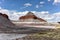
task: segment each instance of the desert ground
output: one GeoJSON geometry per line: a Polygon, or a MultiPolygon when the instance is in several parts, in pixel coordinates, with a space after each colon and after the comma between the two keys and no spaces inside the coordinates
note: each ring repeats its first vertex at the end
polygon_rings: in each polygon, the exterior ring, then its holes
{"type": "MultiPolygon", "coordinates": [[[[53,37],[53,34],[55,36],[55,32],[59,32],[56,30],[59,29],[60,25],[55,23],[55,24],[49,24],[49,25],[47,23],[40,23],[40,24],[39,23],[35,23],[33,24],[33,23],[23,23],[23,22],[21,23],[21,22],[13,22],[15,25],[19,27],[19,26],[22,26],[21,28],[23,28],[24,30],[20,31],[21,32],[21,34],[14,34],[14,33],[10,33],[10,34],[7,33],[8,34],[0,33],[1,34],[0,37],[1,39],[0,40],[6,39],[5,40],[35,40],[36,39],[36,40],[40,40],[41,39],[41,40],[44,40],[45,37],[46,37],[46,40],[47,40],[47,38],[50,40],[49,38],[50,38],[50,36],[49,35],[51,35],[51,37],[53,37]],[[2,38],[3,35],[3,38],[2,38]],[[25,33],[25,32],[27,32],[25,33]],[[23,25],[23,26],[22,25],[23,25]],[[43,25],[43,26],[42,26],[43,25]],[[23,34],[22,33],[23,33],[23,34]]],[[[57,35],[60,35],[56,33],[57,35]]]]}

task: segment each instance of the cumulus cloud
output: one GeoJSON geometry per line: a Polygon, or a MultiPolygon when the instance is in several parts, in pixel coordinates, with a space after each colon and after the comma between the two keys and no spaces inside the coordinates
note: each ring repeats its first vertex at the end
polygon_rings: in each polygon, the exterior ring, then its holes
{"type": "Polygon", "coordinates": [[[49,13],[48,11],[43,11],[39,12],[35,12],[36,15],[41,18],[48,20],[53,18],[49,13]]]}
{"type": "Polygon", "coordinates": [[[60,21],[60,12],[55,13],[51,14],[48,14],[51,12],[47,11],[43,11],[39,12],[35,11],[33,11],[32,10],[33,14],[34,12],[37,17],[42,18],[48,21],[49,22],[56,22],[60,21]]]}
{"type": "Polygon", "coordinates": [[[39,8],[39,5],[36,5],[36,8],[39,8]]]}
{"type": "Polygon", "coordinates": [[[42,5],[36,5],[35,7],[37,8],[42,7],[44,6],[42,5]]]}
{"type": "Polygon", "coordinates": [[[20,16],[26,15],[25,14],[29,11],[19,12],[15,11],[11,10],[13,11],[5,9],[0,9],[0,12],[4,14],[7,14],[11,20],[18,20],[20,16]]]}
{"type": "Polygon", "coordinates": [[[60,0],[54,0],[55,3],[59,2],[60,4],[60,0]]]}
{"type": "MultiPolygon", "coordinates": [[[[31,11],[33,13],[38,17],[41,18],[46,19],[44,20],[55,22],[60,21],[60,12],[55,13],[51,14],[48,14],[51,12],[47,11],[43,11],[39,12],[35,11],[31,11]]],[[[19,18],[20,17],[26,15],[29,11],[19,12],[11,10],[4,9],[0,9],[0,12],[4,14],[7,14],[11,20],[18,20],[19,18]]]]}
{"type": "Polygon", "coordinates": [[[27,6],[32,6],[32,4],[30,3],[25,3],[24,6],[29,7],[27,6]]]}
{"type": "Polygon", "coordinates": [[[3,8],[1,7],[0,7],[1,10],[3,8]]]}
{"type": "Polygon", "coordinates": [[[52,0],[47,0],[50,1],[52,0]]]}
{"type": "Polygon", "coordinates": [[[44,4],[46,2],[41,1],[40,4],[44,4]]]}
{"type": "Polygon", "coordinates": [[[60,3],[60,0],[54,0],[53,4],[57,4],[60,3]]]}
{"type": "Polygon", "coordinates": [[[19,8],[22,9],[26,8],[30,6],[32,6],[32,4],[30,3],[26,3],[25,2],[24,7],[19,8]]]}
{"type": "MultiPolygon", "coordinates": [[[[9,10],[5,9],[0,9],[0,13],[7,14],[9,16],[11,15],[9,10]]],[[[9,17],[9,18],[10,18],[11,17],[9,17]]]]}
{"type": "Polygon", "coordinates": [[[60,23],[60,12],[56,12],[58,13],[54,13],[53,15],[55,19],[53,19],[57,22],[58,20],[60,23]]]}
{"type": "Polygon", "coordinates": [[[10,17],[12,20],[18,20],[19,18],[20,17],[26,14],[27,13],[29,12],[27,11],[23,11],[25,12],[13,12],[12,18],[10,17]]]}

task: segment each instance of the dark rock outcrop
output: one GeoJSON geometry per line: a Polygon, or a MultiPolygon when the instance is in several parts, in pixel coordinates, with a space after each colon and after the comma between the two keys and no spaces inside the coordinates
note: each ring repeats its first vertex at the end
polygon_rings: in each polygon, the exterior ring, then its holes
{"type": "Polygon", "coordinates": [[[58,22],[59,23],[60,25],[60,22],[58,22]]]}
{"type": "Polygon", "coordinates": [[[7,14],[4,14],[0,13],[0,15],[8,19],[9,19],[7,14]]]}

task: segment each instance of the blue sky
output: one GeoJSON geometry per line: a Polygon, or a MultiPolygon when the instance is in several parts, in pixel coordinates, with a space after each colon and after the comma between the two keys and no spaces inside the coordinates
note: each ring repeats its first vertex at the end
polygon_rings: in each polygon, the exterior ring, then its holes
{"type": "Polygon", "coordinates": [[[27,11],[25,10],[30,11],[50,11],[52,13],[59,12],[60,10],[60,4],[58,5],[54,5],[53,2],[54,4],[54,0],[49,0],[51,1],[47,0],[0,0],[1,3],[0,6],[1,7],[5,9],[12,10],[23,11],[27,11]]]}
{"type": "MultiPolygon", "coordinates": [[[[20,14],[21,15],[21,14],[24,15],[26,11],[27,12],[27,11],[32,11],[38,15],[42,13],[48,13],[48,15],[50,15],[51,16],[52,15],[53,16],[54,15],[54,18],[49,20],[53,20],[54,19],[56,21],[57,20],[60,21],[60,18],[59,18],[60,16],[58,16],[58,15],[60,15],[60,0],[0,0],[0,10],[9,11],[10,13],[6,13],[10,15],[13,14],[12,17],[13,17],[13,15],[16,15],[17,16],[17,14],[20,14]],[[55,18],[56,16],[58,16],[58,19],[55,18]],[[12,10],[14,11],[12,12],[12,10]],[[23,12],[21,13],[21,12],[23,12]],[[55,16],[55,15],[57,15],[55,16]],[[11,12],[10,11],[11,11],[11,12]],[[40,12],[40,13],[39,13],[40,12]],[[16,13],[16,14],[15,13],[16,13]]],[[[47,18],[51,18],[47,16],[47,18]]],[[[12,18],[13,20],[14,18],[12,18]]],[[[46,15],[45,16],[46,16],[46,15]]],[[[10,17],[11,17],[11,16],[10,17]]]]}

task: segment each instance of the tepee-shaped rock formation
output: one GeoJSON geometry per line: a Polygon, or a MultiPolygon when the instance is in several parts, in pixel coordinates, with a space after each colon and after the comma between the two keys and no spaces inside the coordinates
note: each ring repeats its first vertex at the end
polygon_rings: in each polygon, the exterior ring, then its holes
{"type": "Polygon", "coordinates": [[[29,12],[24,16],[22,16],[18,19],[22,22],[45,22],[47,21],[41,18],[36,17],[34,14],[35,13],[29,12]]]}

